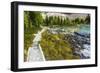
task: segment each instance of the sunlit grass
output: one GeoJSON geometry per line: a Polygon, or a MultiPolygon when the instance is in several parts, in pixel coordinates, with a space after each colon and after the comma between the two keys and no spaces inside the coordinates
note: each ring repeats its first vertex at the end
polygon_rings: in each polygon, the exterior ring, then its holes
{"type": "Polygon", "coordinates": [[[42,35],[42,39],[40,43],[41,46],[45,57],[47,61],[48,60],[65,60],[74,59],[78,59],[81,57],[77,56],[74,56],[73,53],[71,46],[71,44],[67,41],[63,40],[64,36],[63,34],[52,34],[47,31],[45,31],[42,35]]]}

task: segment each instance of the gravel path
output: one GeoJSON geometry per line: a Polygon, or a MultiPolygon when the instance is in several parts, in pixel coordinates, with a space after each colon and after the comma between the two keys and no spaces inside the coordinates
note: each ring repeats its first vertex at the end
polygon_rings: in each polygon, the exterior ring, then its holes
{"type": "Polygon", "coordinates": [[[31,48],[30,46],[28,52],[28,56],[27,60],[28,62],[39,61],[44,61],[45,60],[40,44],[39,46],[39,41],[41,41],[41,37],[42,33],[46,30],[45,26],[43,29],[36,34],[35,33],[35,38],[33,40],[33,44],[31,48]]]}

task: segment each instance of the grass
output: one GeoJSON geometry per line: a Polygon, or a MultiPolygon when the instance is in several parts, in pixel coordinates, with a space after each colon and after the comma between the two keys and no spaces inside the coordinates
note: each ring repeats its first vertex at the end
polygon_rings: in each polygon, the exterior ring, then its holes
{"type": "MultiPolygon", "coordinates": [[[[53,34],[48,31],[48,30],[42,33],[42,38],[40,42],[40,44],[42,48],[44,55],[47,61],[48,60],[67,60],[74,59],[78,59],[81,57],[73,55],[73,51],[71,47],[71,44],[67,41],[63,40],[65,36],[64,34],[53,34]]],[[[41,30],[41,28],[34,28],[30,29],[28,31],[24,31],[24,62],[28,61],[27,60],[28,52],[29,47],[31,47],[33,42],[34,36],[35,38],[34,34],[38,32],[37,31],[41,30]]]]}
{"type": "Polygon", "coordinates": [[[42,35],[42,39],[40,43],[41,46],[45,57],[47,61],[48,60],[69,60],[74,59],[78,59],[81,57],[73,55],[73,50],[72,52],[71,44],[67,41],[63,40],[64,38],[64,34],[54,34],[50,33],[47,31],[45,31],[42,35]]]}

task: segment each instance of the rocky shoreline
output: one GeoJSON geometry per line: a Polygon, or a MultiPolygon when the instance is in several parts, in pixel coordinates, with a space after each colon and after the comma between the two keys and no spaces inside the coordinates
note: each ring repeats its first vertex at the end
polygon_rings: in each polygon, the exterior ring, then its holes
{"type": "MultiPolygon", "coordinates": [[[[66,30],[62,29],[58,30],[60,29],[49,29],[50,33],[55,34],[63,34],[64,36],[63,40],[68,41],[71,45],[71,47],[73,51],[73,55],[80,56],[80,59],[86,59],[90,58],[90,34],[88,33],[83,33],[79,32],[76,30],[72,32],[70,31],[71,32],[67,31],[66,33],[66,30]]],[[[73,30],[74,30],[74,29],[73,28],[73,30]]]]}
{"type": "Polygon", "coordinates": [[[73,54],[75,55],[79,55],[81,59],[86,59],[90,58],[90,34],[83,34],[76,32],[72,33],[74,34],[67,34],[65,35],[65,39],[63,39],[70,42],[68,43],[70,43],[73,50],[73,54]]]}

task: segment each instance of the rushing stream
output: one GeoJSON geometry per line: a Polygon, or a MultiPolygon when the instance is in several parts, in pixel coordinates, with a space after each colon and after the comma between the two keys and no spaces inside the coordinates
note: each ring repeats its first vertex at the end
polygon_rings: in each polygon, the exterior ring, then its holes
{"type": "Polygon", "coordinates": [[[88,25],[80,26],[80,31],[78,33],[82,34],[84,36],[80,36],[83,37],[87,40],[86,41],[83,45],[83,48],[85,49],[80,50],[81,56],[82,54],[81,58],[90,58],[90,54],[91,50],[90,45],[90,25],[86,24],[88,25]]]}

